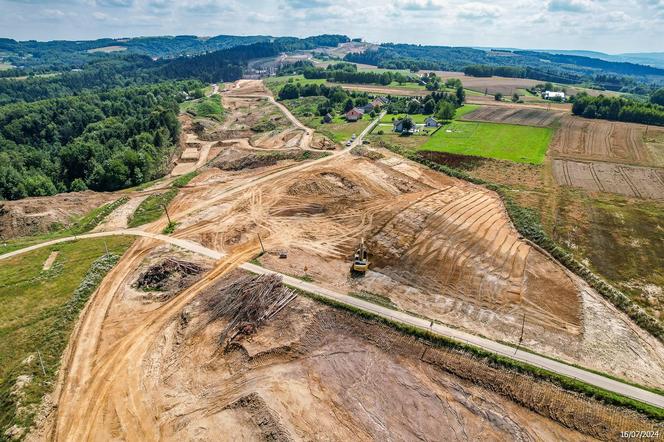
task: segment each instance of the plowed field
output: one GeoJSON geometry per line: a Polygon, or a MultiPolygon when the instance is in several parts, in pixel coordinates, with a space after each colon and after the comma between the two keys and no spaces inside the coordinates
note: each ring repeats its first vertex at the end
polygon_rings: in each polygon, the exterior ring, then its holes
{"type": "Polygon", "coordinates": [[[664,169],[642,167],[600,162],[589,162],[555,159],[553,163],[553,172],[557,182],[564,185],[583,188],[590,191],[615,193],[632,197],[655,199],[664,199],[664,169]]]}
{"type": "MultiPolygon", "coordinates": [[[[589,119],[573,116],[566,116],[561,121],[561,127],[556,133],[551,145],[553,157],[586,160],[595,160],[627,164],[664,167],[661,153],[664,149],[664,144],[656,141],[646,141],[646,126],[632,123],[613,122],[604,120],[589,119]]],[[[657,140],[664,136],[664,128],[654,127],[647,127],[648,133],[647,140],[657,140]]]]}
{"type": "Polygon", "coordinates": [[[512,107],[504,106],[481,106],[476,110],[463,116],[462,120],[492,122],[522,125],[537,126],[550,126],[560,119],[563,114],[557,111],[548,111],[544,109],[516,106],[512,107]]]}

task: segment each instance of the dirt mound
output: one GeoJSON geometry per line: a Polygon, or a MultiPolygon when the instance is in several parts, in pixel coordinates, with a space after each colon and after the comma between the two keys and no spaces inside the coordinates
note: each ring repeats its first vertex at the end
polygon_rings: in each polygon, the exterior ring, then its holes
{"type": "Polygon", "coordinates": [[[357,183],[351,178],[339,173],[326,171],[309,176],[296,182],[289,187],[287,191],[289,195],[296,195],[300,196],[311,195],[342,197],[361,196],[359,195],[368,196],[367,192],[357,183]]]}
{"type": "Polygon", "coordinates": [[[70,226],[75,218],[79,218],[94,209],[118,198],[117,196],[110,193],[99,193],[91,191],[64,193],[52,196],[28,198],[16,201],[0,201],[0,238],[8,239],[48,232],[57,229],[70,226]]]}
{"type": "Polygon", "coordinates": [[[190,285],[204,269],[196,263],[170,258],[166,258],[165,260],[148,268],[144,273],[142,273],[133,285],[136,288],[146,291],[171,291],[181,289],[190,285]]]}
{"type": "Polygon", "coordinates": [[[298,161],[312,160],[322,157],[323,153],[314,152],[302,150],[293,150],[284,152],[254,153],[249,153],[244,155],[236,151],[235,155],[222,155],[215,160],[210,165],[225,171],[238,171],[246,169],[251,169],[276,165],[276,162],[289,160],[298,161]]]}

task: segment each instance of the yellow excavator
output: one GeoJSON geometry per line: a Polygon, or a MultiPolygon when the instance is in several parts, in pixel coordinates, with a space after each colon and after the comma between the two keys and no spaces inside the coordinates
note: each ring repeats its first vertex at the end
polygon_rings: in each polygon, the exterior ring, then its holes
{"type": "Polygon", "coordinates": [[[352,270],[356,272],[365,273],[367,270],[369,265],[368,256],[368,252],[366,247],[364,243],[364,238],[362,238],[353,259],[352,270]]]}

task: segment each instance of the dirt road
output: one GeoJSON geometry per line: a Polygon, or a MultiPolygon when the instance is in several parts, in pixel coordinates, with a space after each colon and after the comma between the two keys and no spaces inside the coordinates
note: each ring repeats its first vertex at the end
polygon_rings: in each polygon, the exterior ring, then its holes
{"type": "MultiPolygon", "coordinates": [[[[284,283],[302,290],[367,311],[384,318],[434,332],[435,334],[473,345],[487,351],[548,370],[552,372],[577,379],[589,384],[656,406],[664,408],[664,396],[636,387],[569,365],[533,353],[516,350],[512,347],[436,323],[431,326],[430,321],[407,313],[390,309],[292,277],[247,262],[241,263],[236,262],[238,267],[256,274],[278,274],[282,276],[284,283]]],[[[216,260],[223,259],[223,254],[191,241],[134,229],[108,231],[58,239],[1,255],[0,260],[58,243],[79,239],[123,235],[133,235],[169,243],[216,260]]],[[[211,275],[207,279],[214,279],[211,275]]]]}
{"type": "MultiPolygon", "coordinates": [[[[135,229],[118,229],[50,241],[0,256],[0,260],[65,241],[114,235],[131,235],[140,237],[106,278],[88,304],[71,339],[56,392],[58,406],[45,438],[57,440],[125,439],[130,440],[160,440],[166,427],[177,422],[187,426],[191,406],[198,407],[198,403],[164,405],[163,397],[169,394],[157,373],[177,373],[181,382],[196,384],[205,370],[227,370],[222,366],[185,369],[182,360],[170,360],[164,350],[169,333],[188,320],[186,309],[237,267],[253,273],[278,273],[287,284],[401,323],[425,329],[519,361],[527,362],[654,405],[664,406],[663,397],[542,356],[519,351],[493,340],[425,320],[420,316],[384,307],[349,295],[342,281],[338,286],[316,278],[316,284],[293,277],[291,272],[248,263],[259,251],[255,233],[267,233],[262,239],[271,250],[285,243],[292,252],[287,261],[313,267],[327,256],[345,256],[345,244],[356,241],[356,235],[374,226],[374,247],[383,247],[385,256],[409,260],[415,272],[423,273],[417,265],[430,259],[433,276],[423,281],[435,287],[441,262],[454,263],[443,270],[460,294],[434,299],[434,308],[463,298],[467,281],[477,281],[485,298],[474,305],[510,309],[525,300],[541,311],[551,286],[559,289],[564,284],[546,285],[549,276],[537,273],[561,272],[555,263],[530,262],[544,259],[517,238],[498,198],[484,189],[435,173],[390,154],[378,163],[349,153],[381,119],[382,113],[348,146],[318,160],[229,173],[208,169],[173,201],[171,217],[182,223],[173,237],[159,234],[163,220],[135,229]],[[208,258],[206,268],[212,268],[199,281],[164,300],[147,304],[132,284],[138,272],[159,257],[186,251],[208,258]],[[528,284],[521,284],[527,267],[528,284]],[[511,289],[515,295],[498,297],[511,289]],[[492,279],[481,285],[486,273],[492,279]],[[477,262],[484,272],[476,275],[477,262]],[[454,260],[441,261],[448,255],[454,260]]],[[[269,100],[259,82],[241,82],[224,93],[258,95],[269,100]]],[[[409,293],[426,307],[426,297],[420,295],[414,278],[405,273],[400,276],[405,282],[393,290],[409,293]]],[[[572,288],[569,294],[556,292],[558,300],[565,299],[574,309],[580,304],[572,288]]],[[[563,340],[577,332],[576,321],[580,314],[572,308],[570,335],[561,335],[563,340]]],[[[338,272],[328,264],[319,266],[325,272],[347,275],[347,261],[341,260],[344,270],[338,272]]],[[[631,349],[640,355],[647,367],[652,355],[636,345],[631,349]]],[[[389,268],[383,273],[376,272],[368,278],[389,283],[389,268]]],[[[213,388],[233,394],[238,385],[221,383],[213,388]]],[[[202,408],[194,412],[214,416],[216,408],[202,408]]],[[[564,316],[552,306],[545,318],[564,316]]],[[[555,345],[536,349],[546,354],[555,345]]],[[[469,318],[473,312],[464,308],[463,314],[469,318]]],[[[283,114],[297,120],[286,108],[283,114]]]]}

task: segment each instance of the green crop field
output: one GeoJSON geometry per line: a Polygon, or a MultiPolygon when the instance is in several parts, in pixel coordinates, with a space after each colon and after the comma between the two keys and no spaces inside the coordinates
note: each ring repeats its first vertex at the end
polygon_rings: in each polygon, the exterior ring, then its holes
{"type": "Polygon", "coordinates": [[[221,100],[219,95],[214,95],[212,96],[190,101],[183,102],[180,106],[180,111],[189,113],[197,117],[213,118],[219,121],[223,121],[224,110],[221,104],[221,100]]]}
{"type": "Polygon", "coordinates": [[[553,130],[549,128],[543,128],[491,123],[482,123],[455,121],[439,130],[419,149],[446,152],[506,160],[522,163],[541,164],[553,134],[553,130]]]}
{"type": "Polygon", "coordinates": [[[132,243],[134,238],[116,236],[103,239],[89,239],[59,244],[37,250],[0,262],[0,356],[0,435],[4,434],[7,428],[15,424],[26,429],[33,420],[36,408],[45,394],[52,389],[63,352],[80,311],[105,274],[132,243]],[[59,252],[50,270],[43,270],[44,262],[54,250],[59,252]],[[25,382],[19,395],[10,394],[20,375],[25,382]],[[109,256],[104,256],[108,247],[109,256]]]}

